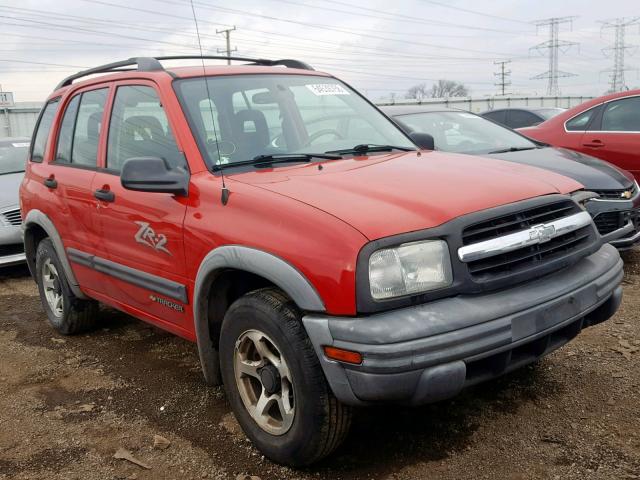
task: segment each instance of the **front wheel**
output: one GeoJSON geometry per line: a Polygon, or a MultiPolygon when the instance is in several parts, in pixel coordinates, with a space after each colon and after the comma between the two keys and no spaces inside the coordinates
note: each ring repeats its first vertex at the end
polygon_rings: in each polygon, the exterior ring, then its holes
{"type": "Polygon", "coordinates": [[[225,316],[221,331],[220,350],[221,371],[229,401],[239,423],[250,440],[269,458],[279,463],[294,466],[308,465],[330,454],[345,438],[351,423],[351,410],[336,399],[329,388],[312,345],[302,325],[299,311],[290,299],[276,289],[262,289],[248,294],[233,303],[225,316]]]}

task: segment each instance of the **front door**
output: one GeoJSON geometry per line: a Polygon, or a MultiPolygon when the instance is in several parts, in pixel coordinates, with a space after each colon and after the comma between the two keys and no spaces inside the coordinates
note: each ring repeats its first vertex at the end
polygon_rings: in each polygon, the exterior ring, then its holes
{"type": "Polygon", "coordinates": [[[133,313],[143,313],[166,328],[180,333],[180,329],[187,325],[188,305],[183,234],[183,224],[186,211],[186,199],[169,194],[130,191],[123,188],[120,181],[120,173],[125,160],[137,157],[160,157],[173,167],[188,168],[184,156],[178,148],[158,94],[152,83],[142,82],[135,84],[116,84],[108,127],[104,168],[95,175],[92,188],[99,199],[99,229],[103,237],[99,247],[99,267],[110,276],[105,286],[106,294],[119,305],[133,310],[133,313]]]}

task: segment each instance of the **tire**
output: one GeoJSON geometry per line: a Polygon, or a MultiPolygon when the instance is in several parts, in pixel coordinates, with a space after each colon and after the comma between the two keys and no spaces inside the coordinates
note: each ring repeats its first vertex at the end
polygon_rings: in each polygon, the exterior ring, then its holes
{"type": "Polygon", "coordinates": [[[325,378],[314,349],[302,325],[300,312],[292,301],[277,289],[261,289],[247,294],[232,304],[225,316],[221,330],[220,345],[220,357],[222,377],[231,407],[245,434],[264,455],[277,463],[297,467],[311,464],[327,456],[339,446],[347,435],[351,423],[352,413],[350,407],[341,404],[334,396],[325,378]],[[280,392],[270,398],[282,397],[281,403],[274,401],[268,416],[277,418],[266,423],[261,416],[260,421],[256,420],[256,409],[246,403],[253,389],[256,408],[263,393],[273,391],[274,365],[279,365],[280,392]],[[250,358],[263,367],[256,369],[261,379],[242,373],[239,381],[235,371],[244,371],[250,358]],[[273,361],[261,359],[256,346],[267,346],[267,357],[273,361]],[[287,406],[292,407],[293,414],[282,414],[287,406]]]}
{"type": "Polygon", "coordinates": [[[83,300],[76,297],[71,290],[66,275],[51,241],[49,238],[45,238],[38,244],[36,256],[36,279],[42,304],[50,323],[57,332],[63,335],[71,335],[89,331],[97,325],[99,309],[98,303],[92,300],[83,300]]]}

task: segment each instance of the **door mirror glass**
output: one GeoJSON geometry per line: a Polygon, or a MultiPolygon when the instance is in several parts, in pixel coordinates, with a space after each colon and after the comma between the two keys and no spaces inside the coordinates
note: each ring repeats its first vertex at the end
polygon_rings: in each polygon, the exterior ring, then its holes
{"type": "Polygon", "coordinates": [[[155,157],[139,157],[126,160],[123,165],[121,173],[121,183],[123,187],[129,190],[160,193],[168,193],[183,196],[188,195],[188,186],[189,180],[187,171],[180,167],[170,168],[167,162],[161,158],[155,157]]]}
{"type": "Polygon", "coordinates": [[[413,132],[409,134],[409,135],[416,145],[425,150],[435,150],[435,146],[434,137],[427,133],[413,132]]]}

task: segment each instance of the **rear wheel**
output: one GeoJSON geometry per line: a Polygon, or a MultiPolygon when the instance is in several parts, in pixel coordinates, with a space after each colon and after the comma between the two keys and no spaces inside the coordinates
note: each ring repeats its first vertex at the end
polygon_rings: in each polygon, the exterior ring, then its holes
{"type": "Polygon", "coordinates": [[[311,464],[330,454],[345,438],[351,423],[351,410],[334,397],[327,383],[312,345],[303,328],[299,312],[294,303],[276,289],[264,289],[249,293],[235,302],[229,309],[222,325],[220,345],[221,370],[229,401],[239,423],[250,440],[269,458],[279,463],[295,466],[311,464]]]}
{"type": "Polygon", "coordinates": [[[96,301],[79,299],[71,291],[64,271],[50,239],[45,238],[38,245],[36,257],[36,278],[41,301],[50,323],[60,334],[69,335],[84,332],[94,328],[97,322],[99,309],[96,301]]]}

